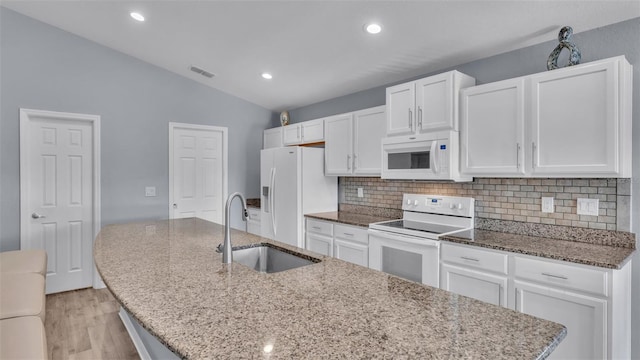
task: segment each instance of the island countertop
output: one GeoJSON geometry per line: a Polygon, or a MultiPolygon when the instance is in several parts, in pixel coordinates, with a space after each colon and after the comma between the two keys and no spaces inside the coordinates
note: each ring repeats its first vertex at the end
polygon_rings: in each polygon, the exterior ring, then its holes
{"type": "Polygon", "coordinates": [[[96,265],[105,283],[122,306],[145,328],[179,356],[186,358],[447,358],[512,358],[533,359],[546,357],[566,335],[566,328],[561,325],[445,291],[408,281],[380,272],[239,231],[231,230],[233,246],[261,243],[269,243],[321,259],[319,263],[273,274],[259,273],[240,264],[222,264],[220,255],[213,250],[223,239],[225,227],[202,220],[191,218],[187,219],[105,226],[96,239],[93,251],[96,265]]]}

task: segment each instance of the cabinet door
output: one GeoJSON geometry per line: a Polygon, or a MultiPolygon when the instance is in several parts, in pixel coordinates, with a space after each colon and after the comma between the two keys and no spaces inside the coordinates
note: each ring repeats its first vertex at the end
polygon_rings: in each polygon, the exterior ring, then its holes
{"type": "Polygon", "coordinates": [[[300,123],[301,129],[301,141],[304,143],[308,143],[321,142],[325,140],[324,131],[324,119],[317,119],[300,123]]]}
{"type": "Polygon", "coordinates": [[[567,327],[567,336],[559,345],[557,349],[551,354],[550,359],[605,359],[607,354],[606,346],[607,336],[605,331],[607,322],[606,313],[607,301],[596,298],[515,280],[514,285],[516,294],[516,310],[531,315],[562,324],[567,327]]]}
{"type": "Polygon", "coordinates": [[[462,174],[478,176],[507,175],[519,176],[525,173],[524,156],[524,79],[513,79],[465,89],[461,93],[461,119],[460,126],[461,170],[462,174]]]}
{"type": "Polygon", "coordinates": [[[386,89],[387,123],[387,135],[397,135],[410,134],[415,132],[414,127],[415,111],[415,82],[400,84],[386,89]]]}
{"type": "Polygon", "coordinates": [[[453,87],[453,72],[449,72],[416,81],[416,107],[417,128],[420,133],[428,131],[455,129],[453,113],[453,98],[454,94],[453,87]]]}
{"type": "Polygon", "coordinates": [[[283,147],[283,142],[282,127],[278,128],[268,129],[264,131],[263,136],[263,149],[273,148],[278,147],[283,147]]]}
{"type": "Polygon", "coordinates": [[[532,153],[532,175],[569,176],[573,175],[588,176],[618,175],[618,140],[619,116],[618,109],[619,95],[618,62],[605,62],[573,68],[561,69],[530,76],[531,126],[531,141],[527,150],[532,153]]]}
{"type": "Polygon", "coordinates": [[[352,171],[352,165],[353,161],[352,154],[352,142],[353,134],[352,117],[350,113],[345,115],[339,115],[327,118],[325,123],[326,127],[325,152],[325,175],[350,175],[352,171]]]}
{"type": "Polygon", "coordinates": [[[447,264],[441,264],[441,276],[440,283],[442,289],[473,298],[489,303],[505,307],[507,306],[507,277],[491,275],[483,272],[447,264]]]}
{"type": "Polygon", "coordinates": [[[284,145],[295,145],[301,143],[301,132],[300,134],[301,129],[299,124],[294,124],[283,127],[283,141],[284,145]]]}
{"type": "Polygon", "coordinates": [[[306,237],[306,249],[326,256],[333,256],[333,238],[329,236],[322,235],[310,232],[307,232],[306,237]]]}
{"type": "Polygon", "coordinates": [[[368,246],[358,243],[356,243],[336,238],[334,240],[334,256],[339,259],[359,265],[366,267],[368,267],[368,246]]]}
{"type": "Polygon", "coordinates": [[[386,110],[386,105],[360,111],[354,113],[354,145],[353,153],[354,157],[353,170],[353,174],[358,175],[381,175],[381,169],[382,158],[381,147],[381,141],[385,136],[386,110]]]}

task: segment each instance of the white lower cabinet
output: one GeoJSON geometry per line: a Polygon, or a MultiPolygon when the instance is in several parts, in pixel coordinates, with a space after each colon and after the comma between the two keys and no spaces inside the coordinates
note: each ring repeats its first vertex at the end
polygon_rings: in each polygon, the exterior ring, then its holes
{"type": "Polygon", "coordinates": [[[261,212],[259,208],[255,208],[249,207],[248,209],[247,228],[247,232],[256,235],[261,236],[261,215],[260,217],[261,212]]]}
{"type": "Polygon", "coordinates": [[[507,307],[526,314],[563,324],[567,329],[567,335],[550,357],[554,359],[613,359],[630,358],[631,260],[620,269],[615,270],[489,249],[481,249],[476,246],[449,243],[445,241],[441,244],[440,279],[440,288],[490,303],[507,307]]]}
{"type": "Polygon", "coordinates": [[[507,254],[499,252],[490,251],[446,243],[442,243],[441,248],[441,256],[440,287],[446,290],[496,305],[507,306],[508,283],[507,254]]]}
{"type": "Polygon", "coordinates": [[[440,280],[441,288],[458,294],[474,298],[489,303],[506,307],[507,303],[507,277],[493,275],[485,272],[446,264],[441,265],[441,278],[440,280]]]}
{"type": "Polygon", "coordinates": [[[333,257],[362,266],[368,267],[368,237],[367,228],[360,227],[307,218],[306,223],[306,249],[327,256],[333,257]]]}
{"type": "Polygon", "coordinates": [[[607,300],[568,291],[516,280],[514,286],[516,294],[516,310],[520,312],[562,324],[567,328],[567,334],[565,338],[551,355],[549,359],[603,359],[607,358],[606,350],[607,346],[606,330],[607,326],[607,300]]]}
{"type": "Polygon", "coordinates": [[[330,222],[307,218],[306,223],[306,249],[323,255],[333,257],[333,224],[330,222]]]}
{"type": "Polygon", "coordinates": [[[334,256],[336,258],[363,266],[368,268],[368,229],[363,227],[340,224],[336,224],[334,227],[334,256]]]}

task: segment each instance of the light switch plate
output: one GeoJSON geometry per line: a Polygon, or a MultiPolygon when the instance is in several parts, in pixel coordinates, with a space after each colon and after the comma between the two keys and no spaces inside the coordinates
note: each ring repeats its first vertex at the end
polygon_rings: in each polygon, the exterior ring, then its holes
{"type": "Polygon", "coordinates": [[[553,213],[554,211],[554,198],[552,197],[542,197],[542,201],[541,211],[545,213],[553,213]]]}
{"type": "Polygon", "coordinates": [[[145,187],[145,196],[148,197],[155,197],[156,195],[156,187],[154,186],[147,186],[149,187],[145,187]]]}
{"type": "Polygon", "coordinates": [[[361,198],[362,196],[363,198],[363,188],[357,188],[357,196],[361,198]]]}
{"type": "Polygon", "coordinates": [[[599,216],[599,199],[577,198],[577,215],[584,215],[599,216]]]}

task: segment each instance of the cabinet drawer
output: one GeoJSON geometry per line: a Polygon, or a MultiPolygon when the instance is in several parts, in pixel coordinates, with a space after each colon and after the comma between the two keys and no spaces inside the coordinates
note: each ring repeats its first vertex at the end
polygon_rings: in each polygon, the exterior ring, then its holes
{"type": "Polygon", "coordinates": [[[335,224],[335,237],[362,243],[368,245],[368,233],[366,228],[361,228],[353,226],[341,225],[335,224]]]}
{"type": "Polygon", "coordinates": [[[328,222],[321,221],[309,219],[307,219],[307,232],[311,232],[324,235],[333,236],[333,224],[328,222]]]}
{"type": "Polygon", "coordinates": [[[519,257],[515,257],[515,277],[517,278],[530,280],[545,284],[583,291],[606,296],[608,292],[607,289],[607,272],[602,270],[585,268],[569,264],[565,264],[542,260],[519,257]]]}
{"type": "Polygon", "coordinates": [[[468,267],[472,267],[484,270],[506,275],[508,271],[508,258],[507,254],[465,246],[455,245],[447,243],[442,243],[441,248],[441,259],[446,262],[463,265],[468,267]]]}
{"type": "Polygon", "coordinates": [[[254,220],[259,222],[261,218],[261,210],[258,208],[253,208],[249,207],[247,208],[249,217],[250,220],[254,220]]]}

